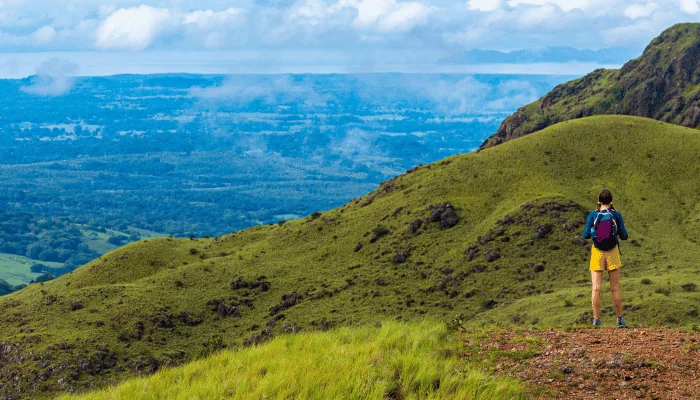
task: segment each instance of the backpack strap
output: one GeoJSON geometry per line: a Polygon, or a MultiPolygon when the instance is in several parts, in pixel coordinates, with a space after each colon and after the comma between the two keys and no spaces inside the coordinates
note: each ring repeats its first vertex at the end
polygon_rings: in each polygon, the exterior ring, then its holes
{"type": "MultiPolygon", "coordinates": [[[[605,213],[599,209],[595,211],[597,212],[597,213],[596,217],[594,221],[594,226],[598,227],[597,226],[599,216],[605,213]]],[[[608,212],[609,214],[609,211],[608,212]]]]}

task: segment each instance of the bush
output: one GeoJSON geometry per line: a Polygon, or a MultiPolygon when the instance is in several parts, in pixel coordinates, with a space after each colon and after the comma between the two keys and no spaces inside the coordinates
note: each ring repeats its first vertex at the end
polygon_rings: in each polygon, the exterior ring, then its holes
{"type": "Polygon", "coordinates": [[[50,267],[40,263],[35,263],[37,264],[33,264],[30,268],[30,271],[34,273],[38,273],[40,274],[48,272],[50,267]]]}
{"type": "Polygon", "coordinates": [[[55,279],[55,276],[51,274],[47,273],[44,274],[31,281],[30,283],[38,283],[47,282],[52,280],[55,279]]]}
{"type": "Polygon", "coordinates": [[[641,283],[645,285],[649,285],[653,282],[650,279],[646,278],[645,278],[641,280],[641,283]]]}
{"type": "Polygon", "coordinates": [[[127,236],[122,235],[118,235],[116,236],[112,236],[106,241],[110,244],[117,246],[121,246],[127,243],[129,239],[127,236]]]}
{"type": "Polygon", "coordinates": [[[689,292],[693,292],[696,290],[697,286],[695,283],[687,283],[681,286],[684,290],[689,292]]]}

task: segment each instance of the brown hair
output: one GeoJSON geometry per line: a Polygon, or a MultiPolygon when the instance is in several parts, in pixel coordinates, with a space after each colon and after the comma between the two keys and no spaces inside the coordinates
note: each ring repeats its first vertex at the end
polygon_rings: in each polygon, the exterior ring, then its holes
{"type": "Polygon", "coordinates": [[[598,210],[600,210],[601,206],[605,204],[609,204],[610,205],[610,209],[614,210],[614,206],[612,205],[613,197],[611,192],[607,189],[603,189],[600,193],[598,199],[598,210]]]}

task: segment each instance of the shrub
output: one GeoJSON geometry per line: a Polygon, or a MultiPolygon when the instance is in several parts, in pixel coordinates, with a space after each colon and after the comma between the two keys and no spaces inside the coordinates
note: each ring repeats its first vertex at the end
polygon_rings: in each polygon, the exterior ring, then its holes
{"type": "Polygon", "coordinates": [[[46,273],[50,271],[49,267],[45,265],[40,263],[35,263],[37,264],[33,264],[30,268],[30,271],[34,273],[46,273]]]}
{"type": "Polygon", "coordinates": [[[379,226],[375,228],[373,232],[376,237],[381,237],[386,235],[390,233],[389,229],[383,226],[379,226]]]}
{"type": "Polygon", "coordinates": [[[370,240],[371,244],[375,242],[380,238],[390,233],[390,230],[383,226],[378,226],[373,231],[374,235],[370,240]]]}
{"type": "Polygon", "coordinates": [[[495,307],[495,306],[499,303],[492,299],[487,299],[482,302],[482,308],[485,309],[491,309],[495,307]]]}
{"type": "Polygon", "coordinates": [[[646,278],[645,278],[641,280],[641,284],[648,285],[649,285],[653,282],[650,279],[646,278]]]}
{"type": "Polygon", "coordinates": [[[696,290],[697,286],[695,283],[687,283],[681,286],[684,290],[689,292],[693,292],[696,290]]]}

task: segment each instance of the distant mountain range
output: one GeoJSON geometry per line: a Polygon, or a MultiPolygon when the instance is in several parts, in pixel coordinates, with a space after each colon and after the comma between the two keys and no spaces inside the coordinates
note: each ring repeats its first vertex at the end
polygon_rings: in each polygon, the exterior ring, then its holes
{"type": "Polygon", "coordinates": [[[505,52],[494,50],[473,49],[440,59],[438,63],[442,65],[464,65],[487,64],[514,64],[547,63],[586,62],[605,64],[622,64],[631,59],[639,56],[641,49],[627,48],[607,48],[596,50],[585,49],[581,50],[571,47],[549,47],[540,49],[528,49],[505,52]]]}

